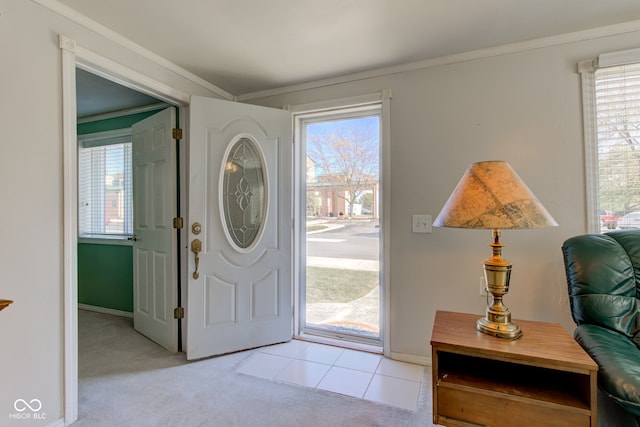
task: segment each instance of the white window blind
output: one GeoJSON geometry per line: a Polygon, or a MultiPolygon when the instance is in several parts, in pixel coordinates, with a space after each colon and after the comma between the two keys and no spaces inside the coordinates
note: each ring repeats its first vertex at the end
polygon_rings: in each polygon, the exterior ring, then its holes
{"type": "Polygon", "coordinates": [[[595,98],[597,143],[596,164],[598,209],[602,228],[618,228],[624,223],[623,216],[634,211],[640,211],[640,62],[622,65],[598,68],[595,72],[595,98]]]}
{"type": "Polygon", "coordinates": [[[85,136],[79,142],[78,163],[78,213],[79,235],[83,237],[103,237],[128,236],[132,234],[132,146],[130,134],[104,133],[85,136]]]}

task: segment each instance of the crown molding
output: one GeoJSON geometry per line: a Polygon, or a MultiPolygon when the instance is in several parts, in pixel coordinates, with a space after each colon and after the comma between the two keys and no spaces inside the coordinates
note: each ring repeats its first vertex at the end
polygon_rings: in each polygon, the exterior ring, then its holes
{"type": "Polygon", "coordinates": [[[137,44],[112,30],[61,3],[56,0],[31,0],[36,3],[90,30],[157,64],[206,89],[227,100],[235,100],[233,95],[166,59],[137,44]]]}
{"type": "Polygon", "coordinates": [[[251,100],[289,93],[313,89],[345,83],[431,68],[441,66],[516,53],[574,43],[582,41],[640,31],[640,20],[618,24],[554,36],[547,37],[476,50],[388,67],[326,79],[315,80],[315,81],[238,95],[236,99],[240,101],[251,100]]]}

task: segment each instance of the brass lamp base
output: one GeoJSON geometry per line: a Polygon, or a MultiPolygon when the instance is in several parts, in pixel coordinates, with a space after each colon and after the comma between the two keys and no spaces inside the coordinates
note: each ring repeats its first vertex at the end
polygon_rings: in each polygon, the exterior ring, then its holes
{"type": "Polygon", "coordinates": [[[500,338],[509,339],[518,339],[523,334],[520,328],[517,324],[510,321],[510,315],[508,320],[504,322],[495,322],[490,319],[490,315],[488,312],[486,317],[478,319],[476,327],[480,332],[500,338]]]}
{"type": "Polygon", "coordinates": [[[512,265],[501,256],[501,250],[504,245],[499,242],[500,232],[494,229],[493,232],[494,242],[488,245],[492,247],[493,254],[492,258],[485,260],[483,264],[486,287],[486,291],[492,296],[493,300],[492,304],[486,308],[486,316],[477,321],[477,328],[480,332],[497,337],[507,339],[517,339],[523,334],[519,326],[511,321],[511,314],[508,308],[504,305],[502,300],[504,295],[508,293],[512,265]]]}

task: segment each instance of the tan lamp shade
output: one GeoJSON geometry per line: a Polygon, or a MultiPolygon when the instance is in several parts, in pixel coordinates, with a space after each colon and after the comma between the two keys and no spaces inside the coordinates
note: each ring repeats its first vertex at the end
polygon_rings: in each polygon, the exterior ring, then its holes
{"type": "Polygon", "coordinates": [[[472,164],[461,179],[433,224],[438,227],[468,228],[483,229],[518,229],[552,227],[559,225],[553,218],[508,163],[501,161],[485,161],[472,164]]]}

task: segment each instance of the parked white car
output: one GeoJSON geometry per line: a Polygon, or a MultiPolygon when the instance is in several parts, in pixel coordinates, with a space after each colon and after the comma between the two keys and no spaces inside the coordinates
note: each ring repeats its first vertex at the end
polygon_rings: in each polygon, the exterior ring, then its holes
{"type": "Polygon", "coordinates": [[[631,229],[636,228],[640,229],[640,212],[633,212],[621,217],[618,221],[618,228],[623,229],[631,229]]]}

